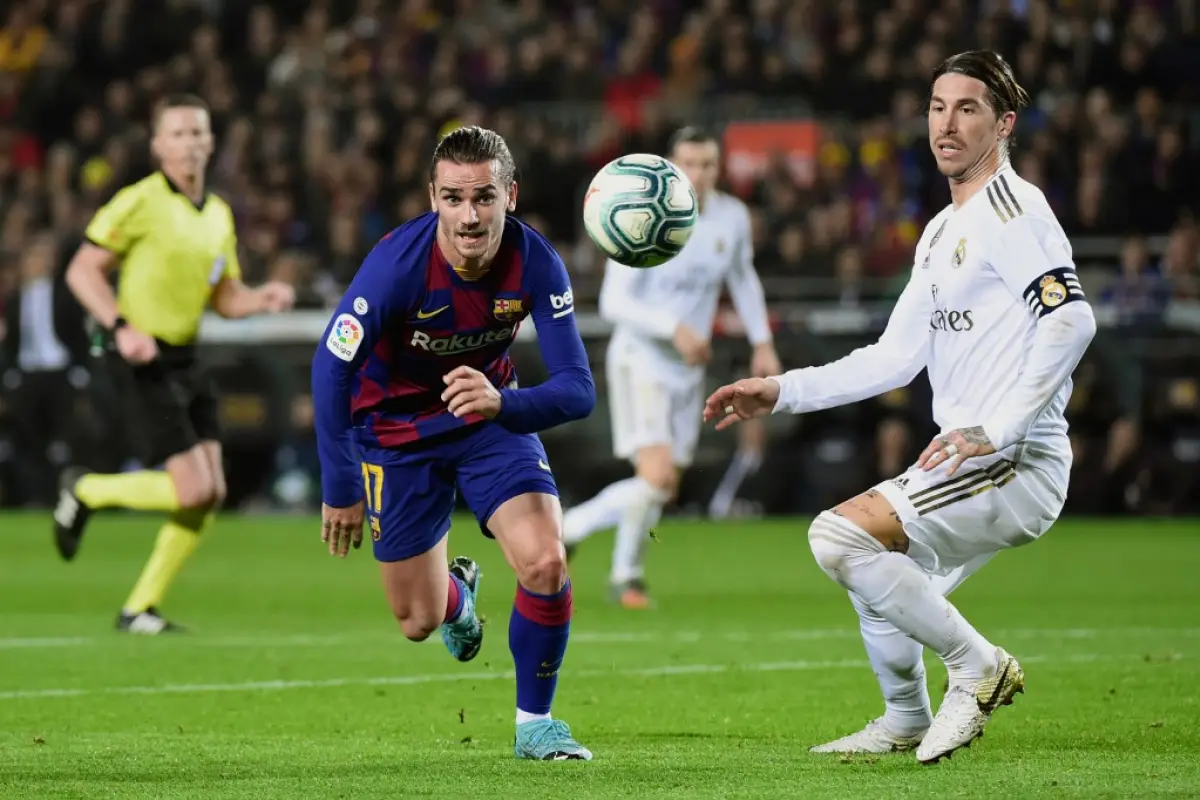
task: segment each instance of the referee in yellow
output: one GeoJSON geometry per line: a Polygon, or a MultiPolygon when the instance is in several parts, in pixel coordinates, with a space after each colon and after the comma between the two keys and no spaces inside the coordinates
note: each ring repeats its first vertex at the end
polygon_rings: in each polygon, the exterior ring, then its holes
{"type": "Polygon", "coordinates": [[[160,616],[158,605],[226,496],[215,394],[196,359],[195,344],[206,307],[229,319],[285,311],[293,305],[295,291],[286,284],[272,282],[253,289],[242,283],[231,207],[205,189],[205,168],[214,148],[209,112],[204,100],[190,95],[172,95],[160,102],[154,112],[151,148],[161,170],[119,192],[95,214],[86,231],[87,240],[74,255],[66,276],[68,286],[97,323],[110,334],[116,350],[131,369],[136,413],[147,429],[149,465],[165,464],[165,470],[103,475],[73,469],[65,472],[54,516],[56,545],[64,560],[75,558],[91,511],[112,507],[168,513],[151,556],[116,620],[118,631],[150,635],[181,629],[160,616]],[[106,273],[119,268],[118,288],[115,297],[106,273]]]}

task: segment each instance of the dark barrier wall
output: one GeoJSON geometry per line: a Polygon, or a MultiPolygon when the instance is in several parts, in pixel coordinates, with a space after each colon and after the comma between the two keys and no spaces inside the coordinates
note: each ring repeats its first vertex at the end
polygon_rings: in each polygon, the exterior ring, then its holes
{"type": "MultiPolygon", "coordinates": [[[[1103,328],[1077,372],[1069,416],[1076,457],[1068,508],[1077,513],[1179,515],[1200,513],[1200,337],[1167,329],[1134,336],[1125,328],[1103,328]]],[[[930,392],[923,373],[911,386],[864,403],[811,415],[769,417],[763,468],[743,484],[741,507],[753,513],[811,514],[903,469],[936,432],[929,418],[930,392]]],[[[231,508],[317,509],[317,462],[308,389],[309,344],[220,344],[203,350],[219,388],[231,508]]],[[[124,370],[93,358],[88,383],[73,393],[71,418],[60,432],[76,462],[98,470],[120,469],[136,456],[138,426],[125,423],[129,410],[120,396],[124,370]]],[[[603,367],[605,338],[589,336],[588,343],[601,399],[591,418],[543,435],[566,503],[584,499],[629,469],[612,457],[603,367]]],[[[694,468],[686,475],[677,511],[701,514],[739,444],[735,433],[704,432],[694,468]]],[[[786,364],[797,366],[825,362],[873,339],[871,334],[838,335],[783,331],[778,340],[786,364]]],[[[6,507],[34,501],[26,472],[30,457],[17,448],[12,416],[0,411],[0,498],[6,507]]],[[[718,338],[709,381],[712,386],[744,373],[746,346],[739,338],[718,338]]],[[[519,342],[513,353],[525,383],[543,379],[535,343],[519,342]]]]}

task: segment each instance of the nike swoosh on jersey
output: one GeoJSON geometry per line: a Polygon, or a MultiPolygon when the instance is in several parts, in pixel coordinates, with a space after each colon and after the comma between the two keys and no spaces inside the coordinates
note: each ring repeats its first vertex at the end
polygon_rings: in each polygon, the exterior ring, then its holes
{"type": "Polygon", "coordinates": [[[548,472],[550,472],[551,468],[545,460],[539,459],[537,463],[539,467],[548,472]]]}
{"type": "Polygon", "coordinates": [[[417,315],[417,319],[429,319],[439,314],[450,306],[448,304],[430,311],[418,310],[417,315]]]}

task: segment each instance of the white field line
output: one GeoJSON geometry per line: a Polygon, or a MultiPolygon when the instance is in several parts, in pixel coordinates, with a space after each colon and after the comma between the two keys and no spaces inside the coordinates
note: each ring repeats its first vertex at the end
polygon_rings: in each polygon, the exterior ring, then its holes
{"type": "MultiPolygon", "coordinates": [[[[20,690],[0,692],[0,701],[35,699],[72,698],[107,695],[158,695],[239,692],[262,692],[288,690],[382,686],[408,686],[429,684],[511,680],[515,676],[511,671],[497,672],[451,672],[432,674],[347,678],[254,681],[234,683],[180,684],[20,690]]],[[[570,670],[570,678],[647,678],[732,673],[816,671],[869,668],[869,662],[862,659],[846,659],[717,664],[683,664],[644,668],[597,670],[570,670]]],[[[1060,656],[1038,655],[1021,656],[1022,663],[1082,663],[1137,658],[1091,653],[1060,656]]]]}
{"type": "MultiPolygon", "coordinates": [[[[739,643],[753,642],[814,641],[841,639],[856,640],[861,636],[856,628],[834,629],[789,629],[757,634],[741,631],[573,631],[570,638],[571,644],[687,644],[705,641],[739,643]]],[[[389,642],[399,638],[399,631],[378,630],[326,635],[248,634],[208,637],[202,635],[170,636],[166,639],[173,645],[193,645],[205,648],[272,648],[335,647],[373,642],[389,642]]],[[[989,631],[993,639],[1093,639],[1105,637],[1200,636],[1200,628],[1117,627],[1113,628],[1030,628],[989,631]]],[[[111,645],[128,641],[130,637],[114,634],[101,637],[0,637],[0,649],[46,649],[111,645]]]]}

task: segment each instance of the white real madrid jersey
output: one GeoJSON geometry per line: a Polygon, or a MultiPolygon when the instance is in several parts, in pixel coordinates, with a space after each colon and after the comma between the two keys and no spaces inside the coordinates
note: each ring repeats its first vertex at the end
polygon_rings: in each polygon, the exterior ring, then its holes
{"type": "Polygon", "coordinates": [[[632,268],[608,261],[599,302],[601,315],[614,326],[610,352],[615,349],[632,358],[646,359],[666,370],[694,373],[702,368],[686,367],[672,343],[677,326],[684,323],[705,339],[710,337],[722,289],[725,285],[753,345],[772,340],[762,287],[754,268],[749,210],[740,200],[728,194],[713,192],[706,200],[687,244],[675,258],[657,267],[645,269],[632,268]]]}
{"type": "MultiPolygon", "coordinates": [[[[1002,414],[1005,402],[1011,402],[1040,317],[1067,303],[1084,297],[1075,272],[1070,243],[1041,191],[1004,165],[987,184],[960,207],[948,206],[928,224],[917,246],[912,274],[879,341],[828,365],[789,372],[779,378],[781,393],[776,410],[809,411],[861,400],[907,384],[926,367],[933,391],[933,418],[943,431],[982,425],[1002,414]]],[[[1069,465],[1070,452],[1064,413],[1072,386],[1068,377],[1053,393],[1028,428],[1003,447],[1015,460],[1040,454],[1069,465]]]]}

